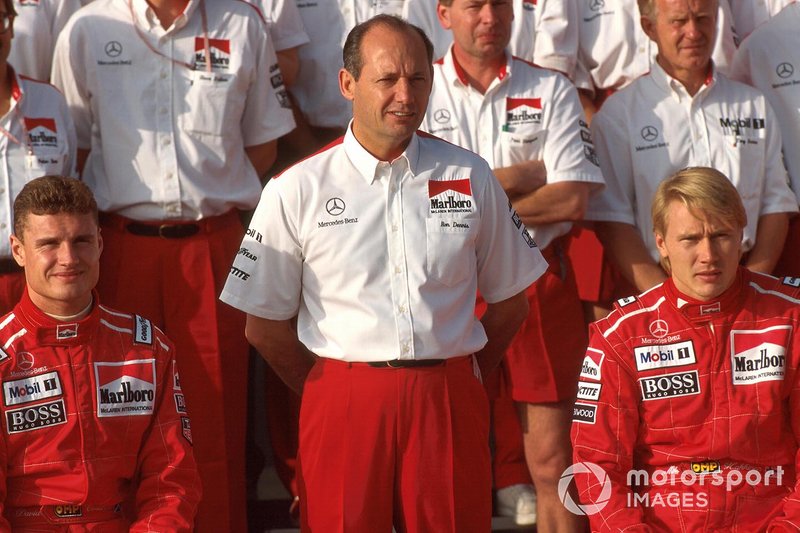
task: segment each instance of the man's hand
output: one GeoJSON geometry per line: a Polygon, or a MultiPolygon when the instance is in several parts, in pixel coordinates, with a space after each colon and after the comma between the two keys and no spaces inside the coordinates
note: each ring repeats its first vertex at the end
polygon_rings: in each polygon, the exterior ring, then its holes
{"type": "Polygon", "coordinates": [[[481,320],[488,339],[487,344],[475,355],[483,377],[487,376],[501,361],[506,349],[526,317],[528,312],[528,301],[524,291],[502,301],[487,305],[487,309],[481,320]]]}
{"type": "Polygon", "coordinates": [[[295,320],[275,321],[262,318],[248,314],[245,331],[246,338],[257,350],[282,380],[300,396],[305,380],[317,357],[300,343],[297,336],[295,320]]]}

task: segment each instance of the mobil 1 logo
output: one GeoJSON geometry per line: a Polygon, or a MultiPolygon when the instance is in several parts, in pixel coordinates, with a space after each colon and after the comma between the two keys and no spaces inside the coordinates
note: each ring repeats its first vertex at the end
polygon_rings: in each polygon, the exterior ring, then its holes
{"type": "Polygon", "coordinates": [[[674,373],[642,378],[639,379],[643,401],[663,399],[673,397],[696,395],[700,393],[699,379],[698,370],[674,373]]]}
{"type": "Polygon", "coordinates": [[[636,365],[638,371],[652,370],[652,369],[687,365],[696,363],[696,357],[692,341],[686,341],[671,344],[644,346],[635,348],[634,353],[636,365]]]}

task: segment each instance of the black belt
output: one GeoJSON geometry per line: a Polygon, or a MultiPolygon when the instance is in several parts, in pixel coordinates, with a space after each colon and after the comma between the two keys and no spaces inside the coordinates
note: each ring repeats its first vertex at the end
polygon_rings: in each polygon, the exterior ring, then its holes
{"type": "Polygon", "coordinates": [[[370,362],[366,362],[369,366],[379,368],[404,368],[427,367],[439,366],[445,363],[446,359],[422,359],[418,360],[410,359],[394,359],[396,360],[370,362]]]}
{"type": "Polygon", "coordinates": [[[0,259],[0,274],[6,274],[22,272],[23,268],[18,265],[14,259],[0,259]]]}
{"type": "Polygon", "coordinates": [[[169,239],[178,239],[187,238],[196,235],[200,230],[199,224],[195,223],[185,223],[173,224],[167,223],[158,225],[146,224],[135,222],[131,222],[125,225],[125,230],[134,235],[152,237],[159,237],[169,239]]]}

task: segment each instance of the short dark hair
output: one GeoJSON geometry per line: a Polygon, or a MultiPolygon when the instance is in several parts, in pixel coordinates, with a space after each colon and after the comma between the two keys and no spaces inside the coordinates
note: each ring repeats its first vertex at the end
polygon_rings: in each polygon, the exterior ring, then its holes
{"type": "Polygon", "coordinates": [[[363,58],[361,52],[361,47],[364,36],[373,28],[380,25],[384,25],[401,32],[406,32],[419,35],[425,47],[428,61],[432,68],[434,50],[431,41],[422,29],[394,15],[380,14],[368,20],[355,26],[348,35],[343,48],[343,66],[352,75],[355,80],[359,80],[363,64],[363,58]]]}
{"type": "Polygon", "coordinates": [[[27,183],[16,197],[13,207],[13,215],[14,233],[21,241],[28,214],[47,215],[64,213],[73,214],[91,214],[99,225],[98,207],[91,190],[80,180],[62,176],[50,175],[34,179],[27,183]]]}

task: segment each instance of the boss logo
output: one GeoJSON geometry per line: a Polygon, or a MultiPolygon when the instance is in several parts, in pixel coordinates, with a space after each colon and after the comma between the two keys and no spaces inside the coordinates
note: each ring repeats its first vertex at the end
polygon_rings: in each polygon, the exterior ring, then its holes
{"type": "Polygon", "coordinates": [[[60,399],[56,401],[20,409],[8,411],[6,413],[7,430],[9,434],[24,432],[38,429],[43,427],[62,424],[66,422],[66,414],[63,400],[60,399]]]}
{"type": "Polygon", "coordinates": [[[644,401],[661,399],[672,397],[695,395],[700,393],[698,371],[689,371],[639,379],[642,393],[642,398],[644,401]]]}

